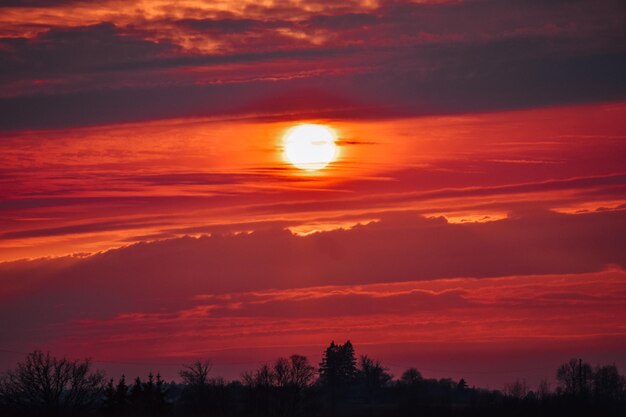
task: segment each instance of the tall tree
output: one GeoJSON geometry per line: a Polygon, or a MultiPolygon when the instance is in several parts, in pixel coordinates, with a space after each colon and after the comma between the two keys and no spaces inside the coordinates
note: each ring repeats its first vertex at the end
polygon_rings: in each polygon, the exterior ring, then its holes
{"type": "Polygon", "coordinates": [[[363,385],[367,402],[371,403],[381,390],[391,381],[392,377],[382,365],[379,360],[374,360],[365,355],[360,355],[358,374],[360,380],[363,385]]]}
{"type": "Polygon", "coordinates": [[[116,392],[113,377],[107,383],[105,389],[104,387],[103,393],[104,397],[102,407],[105,414],[110,415],[116,414],[118,412],[117,408],[115,392],[116,392]]]}
{"type": "Polygon", "coordinates": [[[357,374],[356,359],[353,346],[349,340],[344,345],[336,344],[333,340],[324,353],[319,371],[322,382],[329,385],[347,384],[353,382],[357,374]]]}
{"type": "Polygon", "coordinates": [[[290,385],[293,392],[291,408],[290,407],[287,411],[294,415],[299,415],[303,414],[304,397],[305,390],[310,387],[316,372],[315,368],[310,363],[306,357],[301,355],[292,355],[290,358],[290,366],[289,375],[290,385]]]}
{"type": "Polygon", "coordinates": [[[116,385],[113,378],[109,380],[104,390],[104,399],[102,407],[105,414],[116,415],[124,414],[128,404],[128,391],[129,389],[125,382],[125,377],[123,374],[116,385]]]}
{"type": "Polygon", "coordinates": [[[124,414],[128,406],[129,400],[129,388],[126,384],[125,376],[126,375],[122,374],[121,378],[120,378],[116,387],[115,396],[115,401],[119,411],[124,414]]]}
{"type": "Polygon", "coordinates": [[[323,355],[319,370],[320,378],[321,383],[328,388],[330,395],[331,411],[333,415],[335,414],[338,394],[346,387],[354,382],[357,374],[356,359],[353,347],[349,339],[344,345],[336,344],[333,340],[323,355]]]}
{"type": "Polygon", "coordinates": [[[597,367],[594,373],[593,379],[594,395],[596,401],[604,403],[618,400],[623,396],[626,382],[623,376],[620,375],[616,366],[614,365],[604,365],[606,366],[597,367]]]}
{"type": "Polygon", "coordinates": [[[290,370],[290,379],[291,383],[301,390],[306,388],[309,386],[315,375],[315,369],[310,363],[306,357],[301,355],[292,355],[290,358],[291,365],[290,370]]]}
{"type": "Polygon", "coordinates": [[[179,374],[183,381],[183,383],[191,387],[205,387],[208,383],[208,376],[212,366],[211,362],[208,360],[203,361],[196,361],[189,365],[185,365],[183,370],[180,371],[179,374]]]}
{"type": "Polygon", "coordinates": [[[276,376],[272,367],[267,364],[263,364],[252,373],[247,372],[242,375],[242,379],[243,385],[247,387],[250,395],[250,400],[249,407],[251,412],[258,415],[269,415],[273,405],[272,399],[276,381],[276,376]]]}
{"type": "Polygon", "coordinates": [[[178,372],[185,386],[181,398],[182,405],[185,411],[194,414],[200,414],[207,413],[210,408],[210,394],[209,373],[212,366],[210,360],[198,361],[184,366],[184,369],[178,372]]]}
{"type": "Polygon", "coordinates": [[[566,394],[578,396],[584,395],[590,391],[593,375],[591,365],[585,363],[580,359],[572,358],[569,362],[562,364],[557,371],[557,377],[562,389],[566,394]]]}
{"type": "Polygon", "coordinates": [[[279,357],[274,364],[273,371],[276,383],[279,388],[287,388],[291,383],[291,372],[290,368],[291,368],[289,361],[283,357],[279,357]]]}
{"type": "Polygon", "coordinates": [[[524,399],[528,395],[529,391],[528,385],[525,379],[517,379],[512,383],[506,384],[504,390],[506,395],[512,398],[520,399],[524,399]]]}

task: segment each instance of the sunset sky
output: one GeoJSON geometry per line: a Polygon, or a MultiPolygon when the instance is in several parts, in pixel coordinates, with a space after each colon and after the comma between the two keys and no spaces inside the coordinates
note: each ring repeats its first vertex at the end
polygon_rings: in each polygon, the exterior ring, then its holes
{"type": "Polygon", "coordinates": [[[276,0],[148,1],[13,0],[0,2],[0,369],[10,366],[35,347],[71,357],[91,357],[111,375],[156,370],[173,379],[181,363],[210,357],[216,373],[231,378],[277,356],[301,352],[317,363],[328,342],[352,340],[358,352],[378,357],[396,375],[413,365],[428,377],[464,377],[469,384],[498,388],[520,376],[534,386],[543,376],[553,380],[557,365],[575,356],[593,363],[615,363],[626,372],[626,27],[624,1],[369,0],[335,1],[276,0]],[[335,136],[331,162],[317,170],[301,169],[286,156],[286,138],[294,126],[318,124],[335,136]]]}

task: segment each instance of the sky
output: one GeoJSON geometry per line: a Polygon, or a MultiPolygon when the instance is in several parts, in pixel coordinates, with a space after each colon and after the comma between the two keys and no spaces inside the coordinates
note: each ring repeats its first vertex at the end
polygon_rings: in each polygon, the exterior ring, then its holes
{"type": "Polygon", "coordinates": [[[61,356],[90,357],[111,375],[159,371],[171,380],[182,363],[210,357],[214,373],[230,378],[280,355],[305,354],[316,364],[329,342],[351,340],[358,352],[379,358],[395,376],[414,365],[427,377],[465,378],[472,385],[496,388],[523,377],[534,387],[542,377],[554,381],[556,366],[576,356],[595,364],[615,363],[626,372],[626,6],[620,1],[376,1],[148,1],[12,0],[0,5],[0,368],[11,367],[27,352],[39,348],[61,356]],[[293,127],[305,123],[326,125],[336,134],[336,158],[318,171],[301,170],[284,157],[284,136],[293,127]]]}

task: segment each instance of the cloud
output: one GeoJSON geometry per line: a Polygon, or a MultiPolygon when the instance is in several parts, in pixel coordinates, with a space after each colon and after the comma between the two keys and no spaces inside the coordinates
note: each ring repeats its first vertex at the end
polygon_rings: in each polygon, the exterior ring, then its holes
{"type": "Polygon", "coordinates": [[[522,212],[511,218],[485,223],[449,224],[443,218],[427,219],[409,212],[383,215],[380,222],[303,236],[296,236],[285,230],[271,229],[236,235],[216,235],[197,238],[188,237],[134,245],[72,261],[70,267],[60,269],[54,266],[67,262],[65,258],[37,261],[34,271],[32,261],[19,261],[0,264],[2,281],[28,290],[31,279],[45,283],[44,288],[32,287],[32,291],[60,291],[65,288],[74,288],[81,294],[79,303],[87,302],[89,291],[97,288],[113,294],[122,287],[124,294],[116,294],[121,302],[144,303],[148,309],[161,302],[179,302],[199,294],[333,284],[356,284],[463,276],[486,277],[520,274],[578,273],[596,271],[610,264],[624,266],[625,261],[620,242],[626,227],[623,211],[609,211],[574,215],[535,211],[526,214],[522,212]],[[22,266],[29,271],[30,279],[21,273],[22,266]]]}
{"type": "MultiPolygon", "coordinates": [[[[566,357],[569,348],[593,357],[613,359],[625,342],[623,304],[626,298],[623,269],[612,268],[604,271],[584,274],[517,276],[477,279],[463,278],[354,285],[336,285],[198,295],[178,306],[163,304],[146,311],[139,303],[128,307],[114,303],[106,296],[90,301],[107,307],[106,314],[96,315],[93,310],[70,310],[67,304],[44,305],[47,313],[44,317],[23,305],[41,301],[24,298],[19,302],[19,322],[4,324],[0,332],[20,337],[15,349],[25,349],[42,344],[56,352],[81,356],[87,352],[99,359],[137,361],[149,358],[159,363],[169,360],[184,362],[197,357],[217,358],[218,372],[227,372],[226,376],[236,377],[243,367],[242,363],[252,365],[280,354],[299,352],[317,357],[328,340],[349,338],[355,342],[360,353],[375,353],[395,369],[421,364],[430,372],[434,369],[476,369],[478,374],[489,374],[489,362],[498,357],[508,358],[508,367],[496,366],[490,381],[498,380],[503,369],[510,369],[513,356],[516,362],[535,359],[530,374],[533,379],[551,374],[559,361],[566,357]],[[460,345],[466,355],[478,355],[471,363],[460,361],[463,366],[455,365],[460,345]],[[437,351],[440,359],[423,361],[437,351]],[[235,358],[236,364],[228,364],[235,358]]],[[[448,376],[455,371],[440,371],[438,376],[448,376]]],[[[477,378],[473,371],[464,374],[477,378]]]]}
{"type": "MultiPolygon", "coordinates": [[[[549,366],[551,371],[569,348],[612,359],[625,343],[623,305],[625,296],[623,236],[626,231],[624,211],[607,211],[574,215],[535,210],[519,211],[507,219],[483,223],[451,224],[440,218],[427,219],[410,212],[380,215],[380,221],[347,229],[297,236],[268,224],[251,233],[187,237],[132,245],[102,253],[0,263],[0,316],[14,318],[0,323],[0,338],[6,341],[4,348],[23,351],[38,347],[73,356],[91,355],[99,359],[138,360],[148,358],[168,358],[180,361],[206,356],[254,361],[303,350],[305,354],[317,354],[330,339],[351,338],[362,352],[375,352],[395,364],[418,360],[432,349],[440,353],[454,345],[480,349],[480,355],[512,355],[512,346],[524,346],[527,356],[534,349],[561,353],[549,366]],[[256,352],[253,358],[237,352],[237,348],[256,352]]],[[[227,376],[236,376],[242,367],[229,365],[227,376]]]]}
{"type": "Polygon", "coordinates": [[[48,6],[46,7],[64,5],[75,3],[82,0],[7,0],[1,3],[0,7],[10,8],[8,7],[37,7],[48,6]]]}
{"type": "Polygon", "coordinates": [[[320,176],[300,175],[281,158],[280,137],[287,124],[182,119],[133,124],[47,131],[17,132],[2,138],[0,149],[3,168],[0,173],[0,227],[4,241],[0,251],[0,260],[103,250],[143,240],[203,233],[256,230],[260,223],[280,221],[282,226],[301,231],[331,229],[332,225],[376,219],[385,212],[413,210],[427,216],[442,215],[449,219],[501,218],[523,206],[569,212],[619,209],[624,202],[624,103],[606,103],[601,105],[545,108],[533,110],[357,123],[329,121],[341,134],[341,158],[320,176]],[[353,146],[354,139],[372,144],[353,146]]]}
{"type": "Polygon", "coordinates": [[[168,42],[158,43],[131,36],[124,36],[123,32],[110,23],[100,24],[74,28],[54,28],[33,38],[5,38],[0,40],[0,61],[3,65],[0,71],[0,78],[4,83],[18,80],[22,78],[31,78],[66,76],[94,71],[100,71],[108,66],[124,63],[129,64],[133,62],[175,53],[178,48],[168,42]]]}
{"type": "Polygon", "coordinates": [[[509,109],[555,104],[624,99],[624,35],[615,13],[622,9],[610,1],[589,7],[583,3],[551,5],[511,5],[494,2],[425,5],[395,2],[370,11],[305,14],[298,20],[267,16],[220,16],[174,19],[165,17],[141,23],[112,23],[66,28],[53,27],[30,38],[5,38],[0,41],[0,58],[3,96],[0,100],[0,128],[7,129],[59,127],[203,115],[252,116],[282,120],[301,117],[334,117],[362,119],[509,109]],[[281,97],[307,97],[287,114],[281,97]]]}

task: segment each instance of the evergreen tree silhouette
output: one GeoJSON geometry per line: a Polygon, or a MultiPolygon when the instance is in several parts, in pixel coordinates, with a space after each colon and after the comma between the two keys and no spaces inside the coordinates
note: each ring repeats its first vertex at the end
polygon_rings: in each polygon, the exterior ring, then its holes
{"type": "Polygon", "coordinates": [[[132,398],[136,398],[140,397],[143,390],[143,385],[141,380],[140,377],[136,377],[134,381],[134,383],[130,391],[130,394],[132,398]]]}
{"type": "Polygon", "coordinates": [[[161,415],[166,413],[168,406],[166,398],[167,392],[165,385],[160,373],[157,373],[153,397],[152,410],[155,415],[161,415]]]}
{"type": "Polygon", "coordinates": [[[468,387],[468,386],[464,378],[461,378],[457,385],[457,390],[459,391],[463,391],[467,389],[468,387]]]}
{"type": "Polygon", "coordinates": [[[104,390],[103,411],[108,415],[114,415],[117,411],[116,392],[113,377],[108,381],[104,390]]]}
{"type": "Polygon", "coordinates": [[[143,384],[140,377],[136,377],[134,381],[133,385],[130,390],[130,394],[129,398],[131,407],[134,413],[137,414],[143,412],[143,384]]]}
{"type": "Polygon", "coordinates": [[[330,394],[331,410],[331,414],[335,414],[338,396],[343,389],[353,383],[357,374],[356,359],[353,347],[349,339],[344,345],[336,344],[333,340],[324,353],[319,371],[321,383],[328,388],[330,394]]]}
{"type": "Polygon", "coordinates": [[[115,386],[113,377],[108,382],[104,391],[104,398],[102,407],[105,414],[112,415],[120,415],[125,412],[128,404],[128,393],[129,389],[125,382],[125,377],[123,374],[115,386]]]}
{"type": "Polygon", "coordinates": [[[129,387],[126,385],[125,376],[123,373],[119,380],[115,390],[115,401],[118,412],[123,413],[127,410],[129,402],[129,387]]]}

